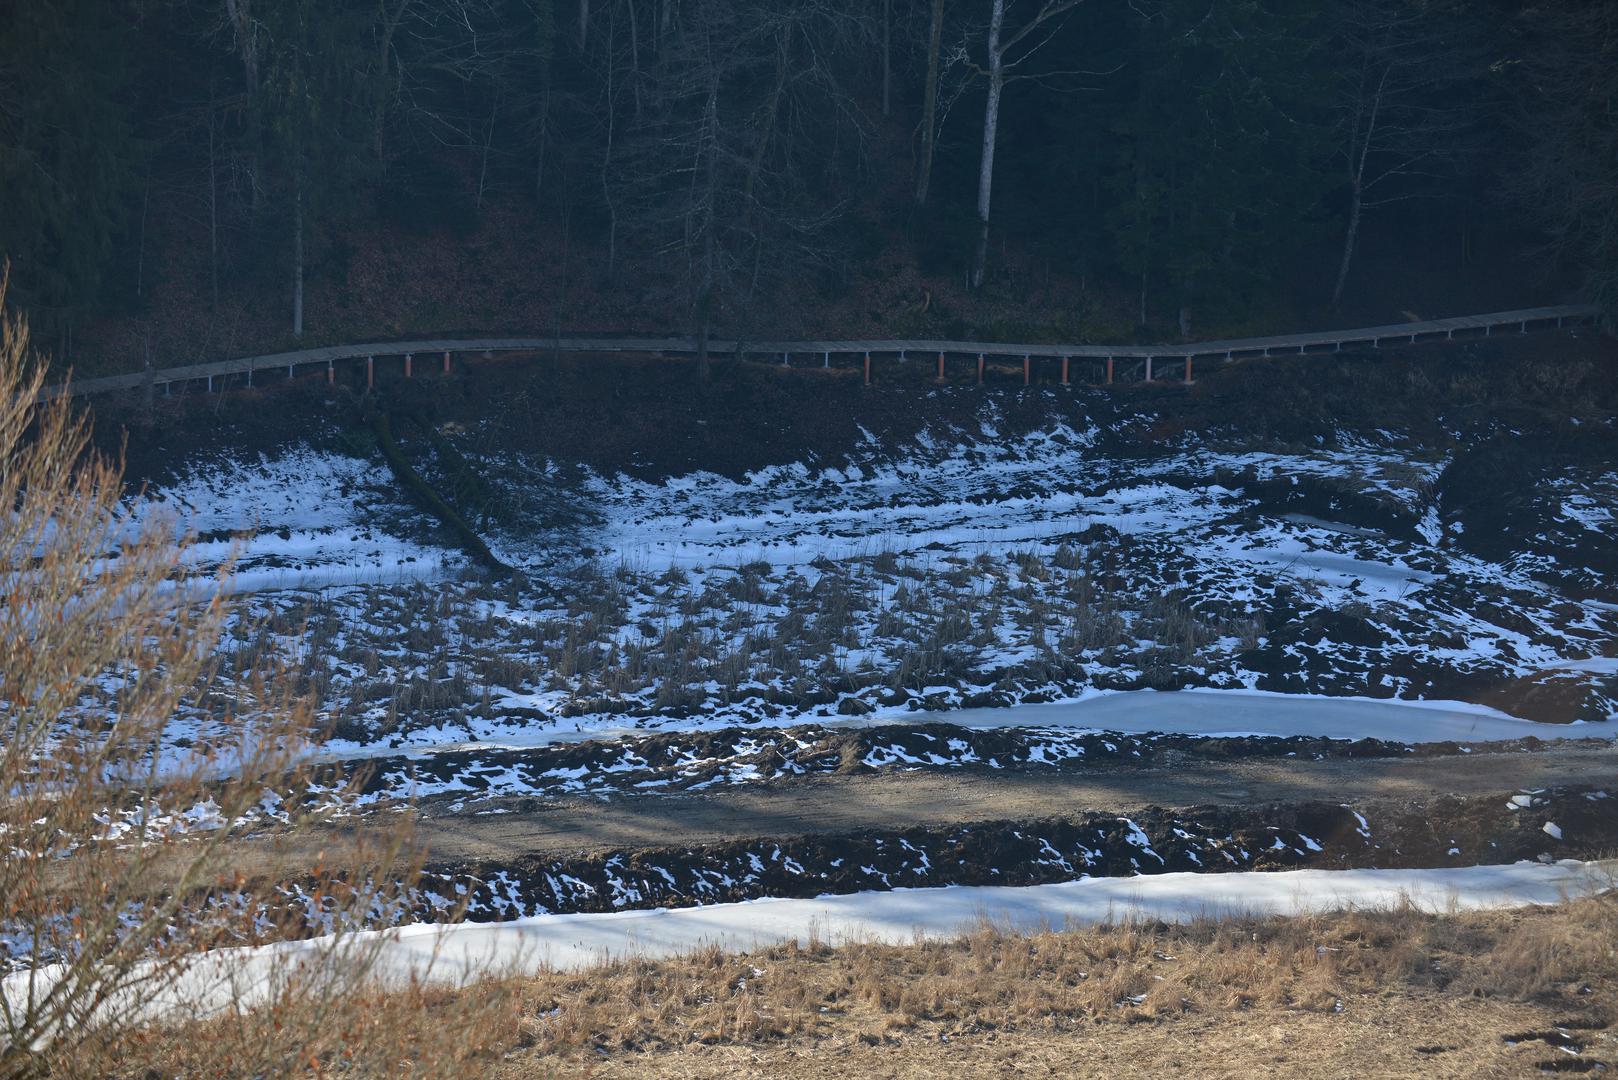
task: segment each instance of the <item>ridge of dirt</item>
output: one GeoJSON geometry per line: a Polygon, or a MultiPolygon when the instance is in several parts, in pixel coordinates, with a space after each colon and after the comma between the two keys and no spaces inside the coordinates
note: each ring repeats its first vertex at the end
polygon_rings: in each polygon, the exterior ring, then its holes
{"type": "Polygon", "coordinates": [[[467,919],[485,921],[547,913],[593,912],[950,885],[1027,886],[1091,876],[1117,877],[1176,872],[1210,873],[1293,869],[1406,868],[1508,863],[1523,859],[1594,858],[1618,848],[1618,797],[1584,785],[1512,795],[1441,795],[1419,800],[1311,800],[1166,809],[1149,805],[1125,815],[1072,808],[1051,817],[761,836],[686,846],[670,835],[647,846],[551,855],[516,853],[491,859],[449,859],[430,843],[422,914],[439,910],[438,896],[457,896],[470,887],[467,919]]]}
{"type": "Polygon", "coordinates": [[[1171,757],[1158,766],[1102,766],[1037,772],[987,769],[894,771],[814,776],[771,784],[694,793],[666,793],[559,799],[521,798],[481,801],[471,813],[448,798],[423,800],[420,838],[442,859],[484,860],[679,844],[706,844],[748,837],[802,835],[1048,817],[1083,812],[1130,813],[1146,807],[1247,806],[1320,800],[1417,802],[1442,794],[1472,797],[1570,785],[1586,785],[1618,795],[1618,746],[1561,744],[1535,753],[1475,753],[1431,758],[1295,759],[1196,761],[1171,757]]]}
{"type": "MultiPolygon", "coordinates": [[[[880,362],[875,387],[862,386],[858,371],[720,359],[709,384],[698,383],[688,362],[652,357],[510,355],[487,359],[463,357],[451,378],[379,372],[375,390],[367,390],[360,369],[339,372],[336,394],[321,374],[214,394],[182,393],[145,405],[138,395],[110,395],[95,402],[100,443],[116,453],[126,435],[131,481],[161,480],[175,464],[197,454],[251,455],[303,439],[330,440],[336,399],[362,394],[436,424],[479,425],[490,445],[654,480],[701,469],[732,477],[790,461],[835,463],[873,438],[890,448],[909,443],[925,427],[977,429],[979,410],[987,399],[1000,411],[1000,431],[1014,433],[1082,419],[1131,432],[1118,449],[1149,455],[1194,434],[1307,443],[1340,431],[1403,432],[1448,444],[1457,430],[1570,433],[1569,417],[1599,419],[1618,411],[1618,343],[1596,334],[1554,336],[1417,345],[1374,352],[1269,359],[1204,369],[1190,388],[1172,381],[1099,387],[1081,364],[1066,387],[1049,371],[1036,372],[1036,386],[1023,389],[1021,365],[990,365],[986,387],[977,387],[974,372],[951,370],[948,383],[937,384],[930,360],[880,362]]],[[[1587,425],[1580,437],[1601,438],[1587,425]]]]}
{"type": "Polygon", "coordinates": [[[1038,728],[971,728],[943,722],[894,723],[866,727],[794,726],[660,732],[511,749],[477,747],[412,755],[372,756],[342,766],[360,773],[360,794],[372,801],[413,797],[426,806],[444,803],[456,808],[510,796],[554,798],[583,794],[661,794],[786,783],[817,776],[948,769],[995,777],[1027,771],[1088,773],[1111,767],[1158,768],[1178,772],[1221,762],[1425,758],[1474,754],[1536,753],[1578,742],[1597,750],[1612,743],[1599,737],[1549,743],[1534,736],[1507,742],[1463,744],[1454,741],[1406,743],[1366,738],[1351,741],[1310,736],[1208,736],[1161,733],[1143,734],[1038,728]]]}

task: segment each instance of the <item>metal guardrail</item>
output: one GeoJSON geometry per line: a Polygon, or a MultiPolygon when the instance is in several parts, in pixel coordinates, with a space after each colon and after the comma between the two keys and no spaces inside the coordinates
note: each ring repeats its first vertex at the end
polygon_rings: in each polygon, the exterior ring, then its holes
{"type": "MultiPolygon", "coordinates": [[[[976,357],[980,380],[987,357],[1023,359],[1026,381],[1032,359],[1062,358],[1064,382],[1067,378],[1067,360],[1106,360],[1109,382],[1115,360],[1143,360],[1148,380],[1155,360],[1183,360],[1188,381],[1191,361],[1198,358],[1227,359],[1322,352],[1451,339],[1470,334],[1491,334],[1499,328],[1549,329],[1594,322],[1601,310],[1593,305],[1562,305],[1355,329],[1176,344],[1127,345],[1000,343],[942,340],[902,340],[774,341],[710,340],[707,347],[712,354],[744,356],[816,356],[828,367],[833,356],[863,356],[868,382],[872,354],[937,354],[941,375],[946,354],[976,357]]],[[[564,336],[432,339],[333,346],[187,365],[76,381],[43,388],[42,399],[130,390],[239,375],[285,371],[290,376],[300,368],[324,367],[330,374],[338,362],[366,361],[368,382],[373,375],[375,357],[404,357],[408,375],[415,356],[443,355],[446,371],[454,353],[567,352],[695,355],[700,349],[696,338],[606,337],[568,337],[564,336]]]]}

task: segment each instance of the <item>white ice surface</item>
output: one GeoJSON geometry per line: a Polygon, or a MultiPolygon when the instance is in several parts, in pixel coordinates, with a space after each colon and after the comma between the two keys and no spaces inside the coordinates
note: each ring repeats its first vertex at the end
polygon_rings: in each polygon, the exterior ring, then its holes
{"type": "MultiPolygon", "coordinates": [[[[1072,701],[931,712],[882,707],[862,717],[802,717],[794,721],[829,727],[870,727],[899,723],[947,723],[975,729],[1024,728],[1131,734],[1165,733],[1214,737],[1261,736],[1305,736],[1349,740],[1370,738],[1408,743],[1497,741],[1521,739],[1618,738],[1618,723],[1545,724],[1522,720],[1490,708],[1465,702],[1358,698],[1198,688],[1176,691],[1095,691],[1072,701]]],[[[694,718],[641,727],[612,722],[573,723],[564,728],[513,727],[477,740],[448,739],[432,731],[415,733],[414,739],[397,746],[330,742],[319,757],[329,760],[463,751],[473,749],[520,749],[557,744],[631,737],[659,731],[690,731],[735,726],[734,719],[705,720],[694,718]]]]}
{"type": "Polygon", "coordinates": [[[1580,660],[1566,660],[1547,663],[1541,666],[1547,670],[1563,670],[1607,675],[1618,674],[1618,657],[1593,657],[1580,660]]]}
{"type": "Polygon", "coordinates": [[[1199,689],[1172,692],[1140,691],[1096,695],[1071,702],[1025,705],[1010,709],[972,709],[925,714],[928,720],[974,728],[1016,726],[1044,728],[1084,728],[1134,734],[1155,732],[1211,736],[1232,735],[1308,736],[1341,739],[1371,738],[1412,743],[1452,741],[1477,742],[1520,739],[1531,735],[1543,739],[1618,736],[1618,724],[1546,724],[1522,720],[1484,706],[1454,701],[1410,701],[1199,689]]]}
{"type": "MultiPolygon", "coordinates": [[[[454,983],[490,971],[578,969],[623,956],[665,957],[716,944],[729,951],[745,951],[793,940],[910,942],[917,937],[950,937],[985,919],[1002,928],[1025,931],[1137,918],[1185,921],[1206,916],[1294,914],[1348,908],[1382,908],[1405,902],[1436,911],[1499,908],[1558,903],[1569,897],[1612,888],[1618,863],[1559,862],[1414,870],[1314,870],[1212,874],[1178,873],[1128,878],[1097,878],[1028,887],[957,887],[860,893],[811,899],[770,899],[681,909],[539,916],[500,924],[422,925],[350,936],[335,949],[330,938],[213,952],[193,967],[174,995],[144,997],[139,1007],[212,1011],[235,999],[250,1004],[261,999],[276,980],[309,965],[331,962],[347,947],[375,957],[374,974],[390,983],[416,976],[454,983]]],[[[26,975],[7,977],[3,990],[16,1003],[26,987],[26,975]]]]}

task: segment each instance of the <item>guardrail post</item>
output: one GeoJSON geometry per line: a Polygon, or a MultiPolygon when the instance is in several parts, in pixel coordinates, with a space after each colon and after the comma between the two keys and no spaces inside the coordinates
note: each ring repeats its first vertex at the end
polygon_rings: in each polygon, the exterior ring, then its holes
{"type": "Polygon", "coordinates": [[[1025,353],[1023,369],[1024,385],[1027,386],[1031,384],[1031,357],[1025,353]]]}
{"type": "Polygon", "coordinates": [[[1108,386],[1114,383],[1114,370],[1115,358],[1108,356],[1106,363],[1106,372],[1105,381],[1108,386]]]}
{"type": "Polygon", "coordinates": [[[945,380],[945,353],[939,352],[937,356],[937,380],[941,382],[945,380]]]}
{"type": "Polygon", "coordinates": [[[404,359],[404,374],[407,379],[412,377],[413,359],[411,353],[406,353],[404,359]]]}
{"type": "Polygon", "coordinates": [[[374,356],[368,356],[366,360],[366,378],[368,390],[374,388],[374,356]]]}
{"type": "Polygon", "coordinates": [[[1189,386],[1192,382],[1192,357],[1188,356],[1185,359],[1184,382],[1189,386]]]}
{"type": "Polygon", "coordinates": [[[981,386],[984,382],[985,368],[985,354],[979,353],[977,359],[977,384],[981,386]]]}
{"type": "Polygon", "coordinates": [[[327,368],[327,381],[328,385],[334,385],[335,381],[334,365],[332,360],[328,357],[327,368]]]}
{"type": "Polygon", "coordinates": [[[864,355],[864,384],[867,386],[871,385],[871,354],[867,351],[864,355]]]}
{"type": "Polygon", "coordinates": [[[789,366],[789,353],[784,351],[782,354],[782,358],[781,362],[783,366],[789,366]]]}
{"type": "MultiPolygon", "coordinates": [[[[1516,325],[1520,335],[1584,326],[1596,321],[1595,309],[1584,305],[1495,312],[1458,319],[1406,324],[1375,337],[1366,332],[1382,328],[1199,343],[1199,353],[1179,356],[1180,364],[1190,358],[1194,381],[1194,361],[1197,356],[1234,361],[1237,345],[1245,358],[1308,355],[1313,351],[1342,353],[1355,349],[1390,348],[1402,343],[1467,339],[1481,331],[1487,337],[1516,325]]],[[[1136,347],[1126,354],[1041,354],[1062,360],[1064,382],[1072,382],[1072,359],[1108,361],[1108,382],[1120,381],[1115,368],[1121,358],[1127,365],[1142,359],[1145,378],[1155,382],[1155,360],[1136,347]]],[[[258,361],[274,359],[259,355],[204,367],[222,369],[203,375],[209,393],[229,391],[231,376],[243,373],[245,386],[253,386],[258,361]]],[[[73,385],[46,387],[50,393],[80,395],[128,388],[130,376],[120,375],[73,385]]],[[[865,347],[907,358],[909,353],[896,342],[874,342],[870,347],[858,342],[841,342],[838,350],[846,355],[862,355],[865,347]],[[860,343],[861,350],[846,347],[860,343]]],[[[336,348],[327,363],[329,384],[335,384],[335,357],[367,360],[368,386],[374,386],[374,357],[336,348]]],[[[157,381],[165,382],[172,397],[172,382],[195,383],[195,370],[169,369],[150,373],[153,392],[157,381]]],[[[279,360],[268,365],[266,370],[287,366],[289,380],[296,380],[300,366],[319,363],[318,351],[307,359],[279,360]]],[[[489,357],[495,351],[513,346],[507,340],[485,349],[479,342],[467,342],[468,352],[489,357]]],[[[563,348],[563,339],[542,339],[538,346],[554,353],[563,348]]],[[[986,351],[980,354],[979,383],[986,384],[986,351]]],[[[821,343],[824,368],[830,366],[831,343],[821,343]]],[[[452,351],[443,350],[445,374],[452,372],[452,351]]],[[[1025,383],[1031,385],[1031,354],[1025,354],[1025,383]]],[[[948,379],[948,352],[944,350],[939,368],[948,379]]],[[[413,354],[381,354],[404,356],[409,374],[413,376],[413,354]]],[[[782,353],[784,365],[792,366],[793,350],[782,353]]],[[[584,340],[568,340],[566,347],[585,348],[584,340]]],[[[428,347],[438,351],[442,342],[428,347]]],[[[1171,350],[1164,359],[1175,360],[1171,350]]],[[[739,356],[747,351],[733,347],[739,356]]]]}

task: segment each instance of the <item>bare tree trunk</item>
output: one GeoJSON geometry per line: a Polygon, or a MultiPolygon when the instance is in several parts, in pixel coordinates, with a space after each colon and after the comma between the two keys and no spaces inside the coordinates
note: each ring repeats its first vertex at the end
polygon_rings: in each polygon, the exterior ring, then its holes
{"type": "Polygon", "coordinates": [[[1331,308],[1334,312],[1339,308],[1345,289],[1352,261],[1357,249],[1357,240],[1362,216],[1363,198],[1358,182],[1353,187],[1348,223],[1338,271],[1331,299],[1331,308]]]}
{"type": "Polygon", "coordinates": [[[891,115],[891,0],[883,0],[882,22],[882,114],[885,119],[891,115]]]}
{"type": "Polygon", "coordinates": [[[1389,74],[1385,70],[1372,100],[1368,116],[1362,129],[1356,122],[1355,133],[1360,139],[1352,148],[1350,184],[1351,194],[1349,217],[1339,269],[1332,294],[1331,307],[1334,311],[1339,307],[1356,250],[1365,197],[1365,174],[1371,147],[1375,141],[1381,110],[1383,91],[1389,74]]]}
{"type": "Polygon", "coordinates": [[[137,263],[137,286],[136,290],[137,300],[144,296],[144,269],[151,180],[149,173],[143,189],[143,198],[139,232],[137,263]]]}
{"type": "Polygon", "coordinates": [[[707,158],[705,172],[705,189],[702,201],[703,243],[703,258],[698,299],[699,343],[699,379],[704,385],[710,380],[711,368],[708,349],[716,281],[716,247],[715,230],[717,226],[715,201],[717,196],[719,146],[717,102],[718,87],[717,77],[710,87],[705,119],[705,147],[707,158]]]}
{"type": "Polygon", "coordinates": [[[698,379],[703,384],[710,382],[711,372],[711,364],[709,350],[712,304],[712,281],[704,283],[698,298],[698,379]]]}
{"type": "Polygon", "coordinates": [[[292,332],[295,339],[301,339],[304,325],[304,219],[302,195],[302,170],[300,165],[294,169],[293,265],[293,293],[292,332]]]}
{"type": "Polygon", "coordinates": [[[549,122],[551,91],[548,79],[540,109],[540,121],[539,142],[534,174],[535,184],[534,190],[536,206],[540,204],[544,188],[544,175],[547,161],[548,149],[549,122]]]}
{"type": "Polygon", "coordinates": [[[924,206],[928,197],[936,140],[936,115],[944,9],[945,0],[932,0],[926,83],[924,90],[922,129],[922,145],[916,181],[914,202],[917,207],[924,206]]]}
{"type": "Polygon", "coordinates": [[[986,101],[977,204],[979,230],[970,275],[970,284],[973,289],[981,288],[985,276],[991,207],[993,170],[1000,104],[1004,86],[1003,52],[1000,45],[1000,37],[1004,19],[1005,0],[993,0],[987,44],[989,86],[986,101]]]}
{"type": "Polygon", "coordinates": [[[151,352],[150,326],[143,331],[143,376],[142,387],[143,409],[146,421],[150,422],[155,403],[155,391],[154,368],[151,352]]]}
{"type": "Polygon", "coordinates": [[[500,99],[501,94],[497,93],[491,105],[491,113],[486,130],[485,145],[482,152],[479,177],[475,202],[475,208],[481,212],[486,187],[487,173],[500,99]]]}
{"type": "Polygon", "coordinates": [[[391,63],[392,42],[403,19],[414,0],[398,0],[391,12],[383,8],[383,23],[378,43],[377,69],[375,74],[376,84],[376,97],[373,108],[372,152],[379,168],[385,167],[385,129],[390,96],[386,86],[391,63]]]}
{"type": "Polygon", "coordinates": [[[253,225],[257,224],[260,206],[259,157],[259,103],[260,73],[255,24],[250,13],[249,0],[224,0],[227,15],[233,30],[242,61],[246,88],[247,114],[249,131],[248,176],[250,215],[253,225]]]}
{"type": "MultiPolygon", "coordinates": [[[[616,266],[616,245],[618,218],[610,183],[615,131],[616,103],[615,64],[614,50],[617,10],[615,5],[610,12],[606,56],[606,123],[605,144],[600,172],[600,183],[609,221],[606,273],[606,281],[611,282],[615,276],[616,266]]],[[[630,0],[631,12],[634,0],[630,0]]]]}
{"type": "Polygon", "coordinates": [[[757,182],[771,142],[775,135],[780,105],[789,78],[789,31],[782,29],[777,31],[776,78],[759,127],[759,136],[747,169],[743,190],[745,210],[752,224],[754,251],[754,267],[749,286],[749,295],[756,290],[761,271],[765,234],[755,196],[757,182]]]}
{"type": "Polygon", "coordinates": [[[216,310],[219,303],[219,265],[218,218],[218,188],[216,154],[216,123],[211,83],[208,117],[208,179],[211,305],[216,310]]]}
{"type": "Polygon", "coordinates": [[[754,195],[758,178],[775,132],[780,106],[789,77],[789,50],[790,40],[785,29],[777,31],[776,75],[769,98],[759,125],[759,136],[748,166],[743,191],[749,214],[753,214],[754,195]]]}
{"type": "Polygon", "coordinates": [[[1334,312],[1340,305],[1357,246],[1367,187],[1366,173],[1372,147],[1377,144],[1385,93],[1394,68],[1391,64],[1383,69],[1371,94],[1368,109],[1364,105],[1364,77],[1362,73],[1360,103],[1351,132],[1348,162],[1351,197],[1348,220],[1340,263],[1331,299],[1331,308],[1334,312]]]}
{"type": "Polygon", "coordinates": [[[636,120],[642,117],[642,106],[640,66],[640,53],[638,23],[636,8],[637,0],[627,0],[630,38],[631,82],[636,120]]]}
{"type": "Polygon", "coordinates": [[[249,91],[255,91],[259,83],[256,41],[250,10],[249,0],[225,0],[225,7],[242,56],[249,91]]]}

